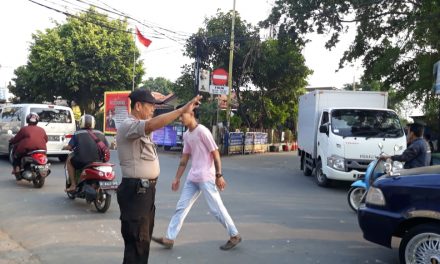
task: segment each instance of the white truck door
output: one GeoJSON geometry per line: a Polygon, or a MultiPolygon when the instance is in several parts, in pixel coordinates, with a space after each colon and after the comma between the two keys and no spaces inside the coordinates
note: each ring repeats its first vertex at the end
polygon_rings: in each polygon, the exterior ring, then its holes
{"type": "Polygon", "coordinates": [[[328,150],[329,134],[330,127],[329,118],[329,114],[326,110],[322,112],[322,113],[318,128],[317,143],[317,154],[318,158],[320,155],[322,163],[322,166],[326,166],[328,150]],[[326,126],[327,128],[327,133],[319,131],[321,130],[321,126],[326,126]]]}

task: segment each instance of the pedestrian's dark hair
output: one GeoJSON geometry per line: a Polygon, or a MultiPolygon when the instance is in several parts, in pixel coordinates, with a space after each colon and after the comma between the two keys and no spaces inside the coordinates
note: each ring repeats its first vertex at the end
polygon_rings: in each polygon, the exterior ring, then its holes
{"type": "MultiPolygon", "coordinates": [[[[194,116],[197,120],[199,117],[199,110],[198,108],[194,108],[193,111],[194,116]]],[[[181,104],[177,106],[176,105],[176,110],[181,108],[185,106],[185,104],[181,104]]]]}
{"type": "Polygon", "coordinates": [[[409,131],[414,133],[416,137],[422,137],[424,132],[424,126],[422,124],[414,123],[409,125],[409,131]]]}

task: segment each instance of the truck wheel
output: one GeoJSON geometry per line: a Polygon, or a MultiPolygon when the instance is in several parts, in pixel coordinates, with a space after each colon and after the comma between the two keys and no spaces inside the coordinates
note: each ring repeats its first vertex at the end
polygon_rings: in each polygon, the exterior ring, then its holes
{"type": "Polygon", "coordinates": [[[164,146],[164,150],[168,151],[171,150],[171,146],[164,146]]]}
{"type": "Polygon", "coordinates": [[[316,164],[314,176],[315,176],[315,180],[318,186],[325,187],[326,187],[329,185],[330,181],[323,172],[322,169],[322,161],[320,160],[318,160],[316,164]]]}
{"type": "Polygon", "coordinates": [[[399,248],[399,253],[400,263],[404,264],[417,263],[440,263],[440,227],[436,224],[422,224],[411,229],[404,235],[401,241],[399,248]]]}

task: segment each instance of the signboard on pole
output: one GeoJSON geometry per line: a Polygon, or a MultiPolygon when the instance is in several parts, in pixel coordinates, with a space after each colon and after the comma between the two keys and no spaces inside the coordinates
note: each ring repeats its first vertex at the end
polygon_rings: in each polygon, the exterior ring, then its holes
{"type": "Polygon", "coordinates": [[[130,101],[128,97],[131,91],[119,91],[115,92],[104,92],[104,124],[103,129],[105,134],[116,134],[118,126],[127,118],[130,110],[130,101]]]}
{"type": "Polygon", "coordinates": [[[200,72],[199,77],[199,85],[198,90],[201,92],[209,92],[209,80],[210,72],[207,70],[202,69],[200,72]]]}
{"type": "Polygon", "coordinates": [[[213,72],[212,79],[212,84],[218,86],[226,86],[228,82],[228,72],[225,70],[221,68],[217,69],[216,68],[213,72]]]}
{"type": "Polygon", "coordinates": [[[210,92],[211,94],[222,95],[227,95],[229,91],[229,87],[227,86],[211,85],[210,86],[210,92]]]}

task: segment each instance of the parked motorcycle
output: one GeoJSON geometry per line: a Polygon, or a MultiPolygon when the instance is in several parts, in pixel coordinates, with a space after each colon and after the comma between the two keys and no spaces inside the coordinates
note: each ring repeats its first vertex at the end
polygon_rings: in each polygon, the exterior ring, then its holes
{"type": "MultiPolygon", "coordinates": [[[[77,170],[75,174],[76,180],[78,184],[74,192],[67,192],[67,196],[71,199],[79,198],[84,199],[89,203],[93,202],[97,211],[104,214],[110,206],[111,202],[111,195],[109,192],[117,189],[118,183],[115,179],[115,173],[113,169],[114,164],[98,162],[95,162],[90,164],[81,170],[77,170]]],[[[66,166],[65,165],[66,189],[71,185],[66,166]]]]}
{"type": "MultiPolygon", "coordinates": [[[[396,161],[393,162],[381,160],[378,158],[384,154],[383,150],[382,152],[383,145],[379,142],[380,155],[368,165],[366,170],[365,175],[358,180],[352,183],[351,187],[348,192],[347,197],[348,203],[351,209],[356,212],[363,201],[368,190],[375,180],[387,173],[391,173],[391,174],[395,171],[403,168],[403,164],[396,161]]],[[[397,148],[394,149],[397,151],[397,148]]]]}
{"type": "Polygon", "coordinates": [[[45,184],[45,179],[50,173],[50,163],[48,163],[47,155],[45,150],[35,150],[28,153],[21,158],[20,172],[15,174],[16,180],[18,181],[23,179],[33,183],[34,188],[40,188],[45,184]]]}

